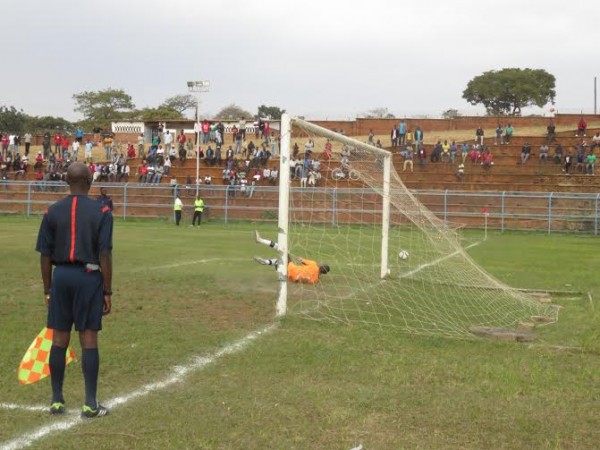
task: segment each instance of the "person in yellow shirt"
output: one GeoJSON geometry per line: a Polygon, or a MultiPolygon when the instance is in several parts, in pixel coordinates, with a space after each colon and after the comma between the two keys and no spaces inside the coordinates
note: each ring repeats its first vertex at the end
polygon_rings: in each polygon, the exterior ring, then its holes
{"type": "Polygon", "coordinates": [[[200,197],[198,194],[194,202],[194,214],[192,222],[192,226],[196,226],[196,220],[198,225],[198,227],[201,223],[201,219],[204,208],[204,202],[200,197]]]}
{"type": "Polygon", "coordinates": [[[179,226],[181,220],[183,207],[183,203],[180,198],[179,195],[176,195],[176,199],[175,200],[173,210],[174,208],[175,219],[176,225],[179,226]]]}
{"type": "MultiPolygon", "coordinates": [[[[330,271],[330,267],[326,264],[319,265],[318,263],[312,260],[301,258],[297,258],[295,262],[289,254],[288,255],[287,277],[290,281],[311,284],[315,284],[319,281],[320,275],[326,274],[330,271]]],[[[256,230],[255,233],[255,239],[257,243],[265,245],[277,250],[279,245],[276,242],[262,238],[256,230]]],[[[266,259],[255,256],[254,258],[259,264],[266,265],[273,265],[277,270],[277,266],[282,263],[277,259],[266,259]]]]}

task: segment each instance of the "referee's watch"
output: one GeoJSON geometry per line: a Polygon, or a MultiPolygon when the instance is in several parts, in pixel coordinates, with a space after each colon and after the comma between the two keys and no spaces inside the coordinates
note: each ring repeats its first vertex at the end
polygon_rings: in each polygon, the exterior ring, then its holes
{"type": "Polygon", "coordinates": [[[112,296],[113,293],[112,290],[104,290],[103,293],[104,296],[112,296]]]}

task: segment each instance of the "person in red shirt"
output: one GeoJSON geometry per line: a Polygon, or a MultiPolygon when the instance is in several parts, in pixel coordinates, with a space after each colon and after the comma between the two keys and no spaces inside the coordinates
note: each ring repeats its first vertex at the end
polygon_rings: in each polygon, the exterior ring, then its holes
{"type": "Polygon", "coordinates": [[[8,150],[9,144],[9,136],[6,134],[2,134],[1,140],[2,150],[2,156],[5,157],[8,150]]]}
{"type": "Polygon", "coordinates": [[[586,136],[587,123],[586,122],[583,116],[582,116],[578,124],[578,130],[577,135],[580,136],[586,136]]]}
{"type": "Polygon", "coordinates": [[[201,128],[203,140],[203,144],[207,144],[209,142],[210,132],[210,123],[209,121],[205,119],[201,124],[201,128]]]}
{"type": "Polygon", "coordinates": [[[143,163],[139,169],[138,176],[139,174],[139,179],[137,180],[141,183],[145,183],[148,173],[148,168],[146,164],[147,163],[143,163]]]}
{"type": "MultiPolygon", "coordinates": [[[[315,284],[319,281],[320,275],[326,274],[330,271],[330,267],[326,264],[319,264],[315,261],[302,258],[297,258],[296,263],[289,254],[288,257],[287,276],[290,281],[311,284],[315,284]]],[[[255,231],[255,239],[257,243],[265,245],[277,250],[279,245],[275,242],[267,239],[261,238],[258,231],[255,231]]],[[[254,257],[255,261],[263,265],[273,265],[277,270],[277,266],[282,263],[277,259],[265,259],[258,257],[254,257]]]]}
{"type": "Polygon", "coordinates": [[[35,158],[34,169],[39,170],[37,169],[41,169],[42,165],[43,165],[44,159],[41,151],[39,151],[35,158]]]}
{"type": "Polygon", "coordinates": [[[177,139],[178,144],[179,144],[178,149],[181,150],[185,147],[185,142],[186,144],[187,139],[184,133],[184,130],[182,129],[177,139]]]}
{"type": "Polygon", "coordinates": [[[127,158],[131,159],[136,157],[136,152],[134,146],[130,143],[128,144],[127,153],[127,158]]]}
{"type": "Polygon", "coordinates": [[[482,159],[482,165],[484,169],[489,169],[494,164],[493,161],[493,156],[490,150],[488,148],[484,153],[482,159]]]}
{"type": "Polygon", "coordinates": [[[56,133],[54,137],[55,153],[60,153],[61,151],[62,136],[61,133],[56,133]]]}
{"type": "Polygon", "coordinates": [[[332,145],[329,139],[328,139],[325,145],[325,150],[323,154],[323,158],[324,160],[328,160],[331,158],[332,154],[332,145]]]}
{"type": "Polygon", "coordinates": [[[65,136],[63,137],[62,137],[60,145],[62,151],[63,159],[66,158],[66,154],[67,155],[70,143],[67,137],[65,136]]]}

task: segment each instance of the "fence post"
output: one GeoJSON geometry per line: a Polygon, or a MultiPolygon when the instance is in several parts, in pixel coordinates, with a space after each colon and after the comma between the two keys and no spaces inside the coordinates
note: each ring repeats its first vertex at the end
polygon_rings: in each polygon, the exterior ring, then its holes
{"type": "Polygon", "coordinates": [[[31,200],[32,202],[31,195],[31,190],[32,184],[30,181],[28,184],[27,199],[26,216],[29,217],[30,217],[31,213],[31,200]]]}
{"type": "MultiPolygon", "coordinates": [[[[230,184],[226,184],[226,187],[224,191],[225,193],[225,198],[224,217],[224,222],[226,226],[228,223],[228,201],[230,184]]],[[[257,185],[255,188],[259,188],[257,185]]]]}
{"type": "MultiPolygon", "coordinates": [[[[178,196],[179,192],[178,188],[173,191],[173,196],[172,205],[174,205],[174,203],[178,196]]],[[[174,223],[176,222],[174,206],[171,207],[173,221],[174,223]]]]}
{"type": "Polygon", "coordinates": [[[552,201],[554,192],[551,192],[549,196],[548,207],[548,234],[551,234],[552,216],[552,201]]]}
{"type": "Polygon", "coordinates": [[[595,203],[595,207],[594,226],[594,235],[598,235],[598,219],[599,203],[600,193],[596,195],[595,203]]]}
{"type": "Polygon", "coordinates": [[[505,217],[505,191],[502,191],[501,196],[501,231],[503,234],[505,227],[504,221],[505,217]]]}
{"type": "Polygon", "coordinates": [[[336,226],[337,222],[337,188],[333,188],[332,203],[332,226],[336,226]]]}
{"type": "Polygon", "coordinates": [[[126,221],[127,213],[127,196],[128,182],[124,184],[123,191],[123,220],[126,221]]]}
{"type": "Polygon", "coordinates": [[[444,224],[447,225],[447,213],[448,215],[447,206],[447,200],[448,190],[447,188],[444,192],[444,224]]]}

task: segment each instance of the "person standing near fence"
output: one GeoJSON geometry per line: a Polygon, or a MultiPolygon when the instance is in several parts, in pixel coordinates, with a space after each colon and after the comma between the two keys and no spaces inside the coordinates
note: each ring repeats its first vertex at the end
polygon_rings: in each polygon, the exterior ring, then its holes
{"type": "Polygon", "coordinates": [[[194,202],[194,213],[193,217],[192,226],[196,226],[196,219],[197,221],[198,226],[201,224],[202,214],[204,210],[204,202],[200,197],[198,194],[194,202]]]}
{"type": "Polygon", "coordinates": [[[24,136],[25,148],[25,155],[27,156],[29,155],[32,139],[32,134],[28,132],[26,132],[24,136]]]}
{"type": "Polygon", "coordinates": [[[97,201],[101,203],[103,207],[108,207],[112,213],[113,209],[113,202],[111,198],[107,193],[107,192],[106,188],[102,187],[100,190],[100,196],[98,196],[97,201]]]}
{"type": "Polygon", "coordinates": [[[174,203],[174,207],[175,221],[177,226],[179,226],[181,221],[182,216],[183,204],[178,194],[177,193],[176,198],[174,203]]]}

